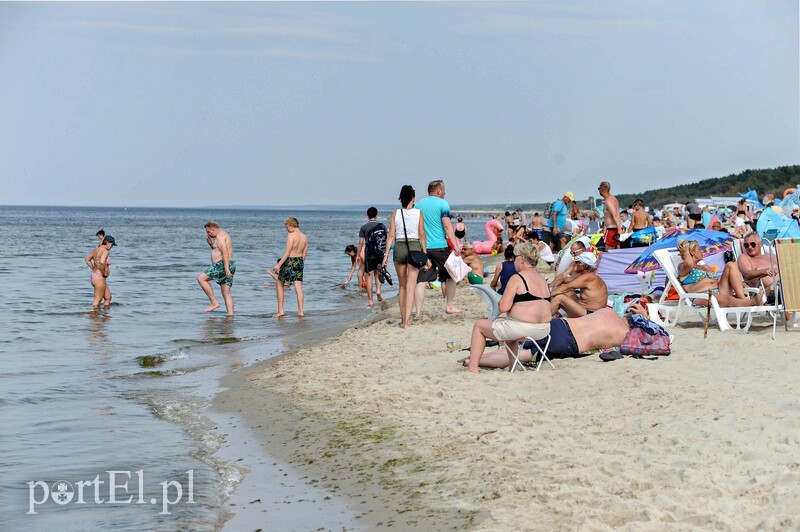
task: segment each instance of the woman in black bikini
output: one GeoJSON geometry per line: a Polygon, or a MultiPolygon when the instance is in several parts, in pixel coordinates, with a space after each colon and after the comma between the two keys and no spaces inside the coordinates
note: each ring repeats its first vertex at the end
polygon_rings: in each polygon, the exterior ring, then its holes
{"type": "MultiPolygon", "coordinates": [[[[530,337],[537,340],[544,338],[549,334],[551,316],[547,283],[535,269],[539,259],[538,247],[530,243],[522,243],[514,248],[515,257],[514,262],[517,273],[509,279],[499,305],[500,312],[506,312],[506,317],[493,320],[485,319],[479,320],[474,324],[471,341],[469,362],[467,368],[471,373],[479,373],[479,363],[485,350],[487,338],[504,341],[530,337]]],[[[517,351],[517,342],[512,342],[509,346],[512,350],[517,351]]]]}

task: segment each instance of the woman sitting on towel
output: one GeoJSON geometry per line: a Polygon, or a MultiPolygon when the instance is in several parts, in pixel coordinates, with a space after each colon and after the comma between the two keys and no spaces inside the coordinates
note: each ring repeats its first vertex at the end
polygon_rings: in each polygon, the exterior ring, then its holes
{"type": "MultiPolygon", "coordinates": [[[[530,337],[536,340],[544,338],[550,333],[550,317],[549,292],[546,281],[536,270],[539,257],[538,247],[530,243],[522,243],[514,247],[514,265],[517,273],[508,280],[502,297],[498,305],[501,312],[506,312],[506,317],[493,320],[485,319],[479,320],[474,324],[471,341],[469,362],[467,368],[472,373],[479,373],[479,363],[484,352],[487,338],[505,341],[530,337]]],[[[518,348],[517,342],[512,342],[509,346],[515,353],[518,348]]]]}
{"type": "Polygon", "coordinates": [[[741,274],[735,262],[726,263],[721,275],[714,271],[706,265],[701,263],[703,254],[697,241],[691,240],[679,240],[678,245],[678,250],[683,260],[678,270],[679,280],[685,291],[689,293],[705,293],[710,290],[722,307],[734,307],[757,306],[763,302],[763,289],[752,299],[747,297],[741,274]]]}

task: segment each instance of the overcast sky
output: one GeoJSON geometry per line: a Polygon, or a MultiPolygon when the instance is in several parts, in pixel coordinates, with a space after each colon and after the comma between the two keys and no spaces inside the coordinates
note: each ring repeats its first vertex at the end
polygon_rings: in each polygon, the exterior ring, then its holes
{"type": "Polygon", "coordinates": [[[0,3],[0,204],[165,206],[395,203],[401,184],[413,184],[421,198],[430,179],[445,179],[450,203],[550,202],[569,189],[580,199],[594,193],[599,180],[611,180],[614,192],[634,192],[759,168],[800,163],[798,0],[587,0],[513,3],[0,3]]]}

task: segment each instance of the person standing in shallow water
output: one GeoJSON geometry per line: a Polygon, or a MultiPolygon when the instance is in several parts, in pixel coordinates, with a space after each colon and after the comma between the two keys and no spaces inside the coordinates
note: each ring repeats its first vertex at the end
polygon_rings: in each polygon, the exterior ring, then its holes
{"type": "Polygon", "coordinates": [[[105,298],[105,303],[104,308],[110,308],[111,294],[107,284],[107,278],[109,274],[109,266],[111,262],[109,255],[110,249],[116,245],[114,237],[110,236],[104,236],[100,245],[86,256],[85,261],[92,271],[90,275],[90,280],[94,290],[94,294],[93,307],[98,309],[105,298]]]}
{"type": "Polygon", "coordinates": [[[205,294],[209,298],[210,304],[203,312],[210,312],[217,309],[219,305],[209,281],[213,280],[219,285],[226,307],[228,316],[232,316],[234,312],[234,305],[231,293],[233,278],[236,269],[232,251],[232,240],[229,234],[220,228],[216,222],[210,221],[204,225],[207,236],[206,240],[211,249],[211,266],[198,276],[197,280],[205,294]]]}
{"type": "Polygon", "coordinates": [[[279,317],[284,316],[284,302],[285,288],[284,283],[293,283],[297,297],[298,311],[298,316],[304,316],[303,308],[304,296],[302,288],[304,265],[306,259],[308,244],[307,236],[300,231],[298,218],[289,217],[283,222],[288,234],[285,252],[273,269],[278,275],[278,281],[276,285],[276,291],[278,306],[278,313],[274,316],[279,317]]]}
{"type": "MultiPolygon", "coordinates": [[[[94,264],[93,266],[94,256],[104,247],[105,239],[105,231],[101,228],[96,234],[98,241],[98,246],[95,248],[86,256],[85,261],[94,272],[94,264]]],[[[104,295],[104,307],[109,308],[112,300],[112,295],[107,282],[107,279],[110,274],[110,270],[108,267],[112,262],[109,254],[107,254],[106,263],[107,267],[102,275],[106,279],[104,295]]],[[[114,244],[115,246],[113,237],[111,237],[112,248],[114,244]]],[[[94,279],[94,273],[92,278],[94,279]]]]}

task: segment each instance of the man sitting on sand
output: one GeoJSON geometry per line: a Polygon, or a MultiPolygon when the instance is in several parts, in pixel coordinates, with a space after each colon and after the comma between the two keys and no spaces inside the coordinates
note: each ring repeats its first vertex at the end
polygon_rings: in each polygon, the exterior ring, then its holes
{"type": "MultiPolygon", "coordinates": [[[[605,308],[580,318],[553,318],[550,323],[550,343],[547,351],[548,355],[567,356],[576,356],[597,349],[617,348],[621,345],[629,331],[630,327],[627,320],[619,317],[613,309],[605,308]]],[[[479,367],[486,368],[505,368],[511,366],[513,359],[504,348],[484,353],[479,360],[479,367]]],[[[530,348],[519,354],[521,363],[530,362],[532,358],[530,348]]],[[[467,365],[470,359],[466,358],[457,362],[463,365],[467,365]]],[[[536,340],[544,347],[546,340],[536,340]]]]}
{"type": "Polygon", "coordinates": [[[567,313],[568,317],[581,317],[603,308],[607,307],[608,292],[606,284],[595,272],[597,268],[597,259],[593,252],[582,251],[577,242],[572,245],[570,249],[574,262],[568,270],[554,279],[551,291],[551,312],[555,317],[561,308],[567,313]],[[580,290],[580,294],[576,295],[575,290],[580,290]]]}
{"type": "Polygon", "coordinates": [[[462,250],[462,258],[464,261],[471,269],[467,276],[469,285],[484,284],[483,280],[484,264],[478,255],[474,253],[474,249],[470,243],[464,243],[462,250]]]}

